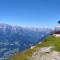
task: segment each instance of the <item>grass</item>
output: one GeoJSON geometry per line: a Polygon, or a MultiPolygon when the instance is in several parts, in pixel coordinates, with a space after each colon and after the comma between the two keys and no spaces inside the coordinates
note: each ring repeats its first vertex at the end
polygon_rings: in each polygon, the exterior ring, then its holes
{"type": "Polygon", "coordinates": [[[17,56],[13,56],[10,60],[28,60],[29,57],[32,56],[32,53],[39,49],[43,47],[52,46],[56,46],[54,47],[56,48],[52,49],[60,52],[60,37],[56,37],[52,36],[47,38],[40,44],[37,44],[35,48],[31,49],[29,49],[25,52],[19,54],[19,53],[15,55],[17,56]]]}

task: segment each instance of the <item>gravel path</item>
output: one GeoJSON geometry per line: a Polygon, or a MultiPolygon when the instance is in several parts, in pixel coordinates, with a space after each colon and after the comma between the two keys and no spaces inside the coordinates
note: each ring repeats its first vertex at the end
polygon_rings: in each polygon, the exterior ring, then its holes
{"type": "Polygon", "coordinates": [[[51,49],[55,47],[43,47],[45,48],[42,48],[32,54],[32,58],[31,56],[28,60],[60,60],[60,53],[56,51],[51,51],[53,50],[51,49]]]}

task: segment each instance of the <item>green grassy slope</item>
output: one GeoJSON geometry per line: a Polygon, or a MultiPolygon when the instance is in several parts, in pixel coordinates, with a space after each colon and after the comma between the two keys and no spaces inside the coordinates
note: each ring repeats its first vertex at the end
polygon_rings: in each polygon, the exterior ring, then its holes
{"type": "Polygon", "coordinates": [[[37,44],[35,48],[31,49],[29,49],[25,52],[19,54],[19,53],[15,55],[17,56],[13,56],[10,60],[28,60],[27,57],[28,59],[31,55],[32,57],[32,53],[39,49],[43,47],[52,46],[56,46],[54,47],[56,48],[52,49],[60,52],[60,37],[54,37],[53,36],[46,38],[41,44],[37,44]]]}

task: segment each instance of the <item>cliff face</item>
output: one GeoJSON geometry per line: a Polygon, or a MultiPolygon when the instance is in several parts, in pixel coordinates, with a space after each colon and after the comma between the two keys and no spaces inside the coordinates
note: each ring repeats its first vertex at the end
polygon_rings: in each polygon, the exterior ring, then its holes
{"type": "Polygon", "coordinates": [[[27,51],[21,54],[18,54],[11,59],[12,60],[21,60],[19,59],[24,60],[60,60],[60,37],[54,37],[52,36],[47,38],[44,40],[45,41],[40,44],[37,44],[34,48],[30,49],[27,51]]]}

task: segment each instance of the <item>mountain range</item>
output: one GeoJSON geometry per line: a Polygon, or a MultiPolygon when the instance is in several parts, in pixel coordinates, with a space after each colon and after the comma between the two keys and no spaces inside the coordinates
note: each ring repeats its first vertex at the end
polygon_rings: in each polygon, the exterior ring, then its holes
{"type": "Polygon", "coordinates": [[[50,35],[51,31],[50,29],[42,28],[25,28],[18,26],[14,26],[6,24],[0,24],[0,60],[3,60],[5,58],[6,59],[10,57],[11,56],[12,56],[18,52],[20,52],[24,51],[29,48],[35,45],[40,42],[46,37],[50,35]]]}

